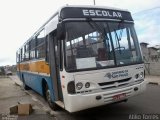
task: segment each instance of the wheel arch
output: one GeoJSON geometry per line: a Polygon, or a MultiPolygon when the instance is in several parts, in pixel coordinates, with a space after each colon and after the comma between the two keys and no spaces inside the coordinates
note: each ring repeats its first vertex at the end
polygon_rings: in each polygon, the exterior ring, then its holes
{"type": "Polygon", "coordinates": [[[46,80],[47,79],[42,78],[42,83],[41,81],[42,89],[42,93],[44,97],[45,98],[46,98],[45,91],[46,84],[47,86],[48,84],[46,80]]]}
{"type": "Polygon", "coordinates": [[[24,73],[21,73],[21,77],[20,78],[22,82],[25,82],[24,73]]]}
{"type": "Polygon", "coordinates": [[[44,97],[45,98],[46,98],[45,94],[46,86],[47,85],[49,90],[51,91],[51,98],[54,103],[55,98],[54,100],[54,95],[53,90],[54,90],[52,86],[52,82],[51,84],[50,81],[47,79],[43,78],[41,83],[42,87],[42,93],[44,97]]]}

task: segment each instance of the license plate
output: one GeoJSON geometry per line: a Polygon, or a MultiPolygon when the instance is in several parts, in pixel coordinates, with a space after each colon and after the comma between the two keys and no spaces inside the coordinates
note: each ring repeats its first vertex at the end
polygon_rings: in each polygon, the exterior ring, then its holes
{"type": "Polygon", "coordinates": [[[124,93],[120,94],[119,94],[112,97],[114,101],[118,101],[125,98],[126,96],[126,94],[124,93]]]}

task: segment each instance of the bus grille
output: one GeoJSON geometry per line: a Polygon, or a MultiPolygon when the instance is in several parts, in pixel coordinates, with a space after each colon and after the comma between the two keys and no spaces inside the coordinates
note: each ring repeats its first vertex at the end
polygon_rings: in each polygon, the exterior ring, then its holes
{"type": "Polygon", "coordinates": [[[107,82],[101,83],[97,83],[101,86],[103,87],[100,89],[104,90],[108,89],[121,87],[129,85],[129,81],[131,80],[131,76],[130,78],[123,79],[115,81],[107,82]]]}

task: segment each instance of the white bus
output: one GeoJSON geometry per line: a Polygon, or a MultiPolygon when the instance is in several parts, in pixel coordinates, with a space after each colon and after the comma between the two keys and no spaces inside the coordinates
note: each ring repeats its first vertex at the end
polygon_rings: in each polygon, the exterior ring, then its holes
{"type": "Polygon", "coordinates": [[[55,110],[59,106],[70,112],[74,112],[98,106],[100,106],[112,103],[124,101],[131,97],[142,93],[145,89],[146,83],[144,80],[144,64],[137,36],[134,27],[134,22],[129,11],[115,8],[91,6],[64,6],[57,12],[36,32],[26,42],[17,52],[17,68],[18,74],[23,83],[25,89],[31,88],[46,98],[50,106],[55,110]]]}

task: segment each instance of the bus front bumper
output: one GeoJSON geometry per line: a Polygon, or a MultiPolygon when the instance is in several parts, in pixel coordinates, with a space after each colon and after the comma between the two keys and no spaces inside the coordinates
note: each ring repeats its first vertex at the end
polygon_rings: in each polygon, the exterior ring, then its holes
{"type": "Polygon", "coordinates": [[[66,101],[65,108],[67,110],[70,112],[75,112],[86,109],[99,106],[116,102],[121,101],[122,101],[129,98],[130,97],[137,95],[143,92],[146,88],[146,81],[144,81],[139,84],[134,85],[119,89],[112,90],[108,90],[103,92],[93,93],[85,93],[73,95],[68,95],[68,100],[66,101]],[[117,99],[114,99],[116,95],[117,96],[120,95],[117,99]],[[125,95],[126,96],[121,96],[121,95],[125,95]],[[137,89],[138,87],[138,90],[134,90],[137,89]]]}

